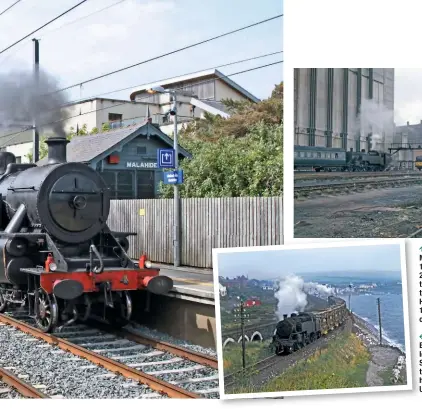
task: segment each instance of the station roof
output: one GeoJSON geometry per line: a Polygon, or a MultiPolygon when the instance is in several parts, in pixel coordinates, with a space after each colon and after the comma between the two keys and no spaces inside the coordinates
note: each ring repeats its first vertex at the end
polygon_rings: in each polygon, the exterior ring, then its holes
{"type": "Polygon", "coordinates": [[[197,79],[199,80],[209,78],[213,78],[218,79],[226,83],[227,85],[236,90],[250,100],[254,102],[259,102],[260,100],[228,77],[216,69],[212,69],[210,70],[202,71],[182,76],[171,78],[158,82],[145,85],[141,88],[134,91],[130,94],[130,99],[135,100],[136,95],[144,92],[154,87],[161,86],[165,88],[170,88],[175,85],[184,82],[191,81],[197,79]]]}
{"type": "MultiPolygon", "coordinates": [[[[67,146],[67,162],[83,162],[87,163],[102,160],[135,138],[142,135],[151,136],[155,136],[171,147],[173,146],[173,140],[159,129],[148,121],[144,121],[143,123],[119,129],[101,133],[89,135],[83,135],[74,137],[67,146]]],[[[179,155],[186,157],[191,157],[190,153],[179,146],[179,155]]],[[[42,165],[47,162],[47,158],[44,158],[36,164],[42,165]]]]}

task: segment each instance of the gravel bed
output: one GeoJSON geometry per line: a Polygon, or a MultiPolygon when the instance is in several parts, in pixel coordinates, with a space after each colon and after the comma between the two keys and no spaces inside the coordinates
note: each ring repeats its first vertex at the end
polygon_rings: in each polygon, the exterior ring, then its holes
{"type": "MultiPolygon", "coordinates": [[[[83,324],[79,324],[65,327],[59,332],[53,334],[68,341],[151,375],[170,383],[176,384],[182,388],[202,395],[206,398],[218,399],[220,394],[216,391],[210,393],[209,391],[218,390],[218,371],[198,364],[166,352],[122,338],[101,331],[83,324]],[[161,361],[169,361],[164,363],[161,361]]],[[[159,332],[136,324],[130,324],[127,328],[136,333],[184,347],[188,349],[212,356],[216,356],[215,350],[210,349],[188,343],[159,332]]],[[[92,377],[92,372],[98,371],[98,368],[88,368],[84,370],[92,377]]],[[[33,325],[33,320],[23,317],[19,319],[33,325]]],[[[59,351],[58,355],[62,358],[64,353],[59,351]]],[[[114,383],[116,378],[113,378],[114,383]]]]}
{"type": "Polygon", "coordinates": [[[150,329],[144,326],[137,324],[131,324],[126,327],[126,329],[144,336],[183,347],[192,351],[202,353],[209,356],[217,358],[217,354],[215,349],[202,347],[203,346],[196,345],[183,340],[177,339],[173,337],[158,331],[150,329]]]}
{"type": "MultiPolygon", "coordinates": [[[[72,335],[68,335],[64,332],[57,334],[69,341],[89,349],[146,373],[150,374],[167,382],[176,384],[185,389],[197,393],[201,393],[207,398],[219,398],[218,392],[210,393],[204,393],[204,391],[214,390],[218,388],[218,379],[212,379],[218,375],[217,370],[203,366],[166,352],[155,349],[149,346],[143,346],[138,343],[116,337],[107,342],[103,337],[109,334],[97,332],[92,333],[92,329],[85,327],[85,331],[79,326],[79,334],[72,334],[77,330],[71,331],[69,326],[67,333],[72,335]],[[211,378],[211,379],[199,381],[202,378],[211,378]]],[[[173,339],[167,336],[164,340],[173,343],[173,339]]],[[[156,331],[149,331],[154,333],[153,339],[158,339],[156,331]]],[[[147,335],[144,331],[143,334],[147,335]]]]}
{"type": "Polygon", "coordinates": [[[69,398],[147,398],[151,397],[158,398],[166,398],[166,396],[160,395],[145,385],[141,385],[120,375],[116,375],[81,358],[77,358],[72,354],[25,334],[9,326],[0,325],[0,366],[7,368],[16,375],[23,375],[25,381],[33,385],[44,385],[41,391],[50,396],[69,398]]]}
{"type": "Polygon", "coordinates": [[[391,189],[383,189],[379,190],[333,197],[328,196],[302,201],[296,200],[294,212],[295,221],[294,238],[388,238],[407,237],[422,226],[422,217],[420,212],[422,192],[422,186],[413,186],[391,189]]]}
{"type": "Polygon", "coordinates": [[[0,382],[0,399],[24,399],[24,397],[14,389],[12,388],[8,385],[2,382],[0,382]]]}

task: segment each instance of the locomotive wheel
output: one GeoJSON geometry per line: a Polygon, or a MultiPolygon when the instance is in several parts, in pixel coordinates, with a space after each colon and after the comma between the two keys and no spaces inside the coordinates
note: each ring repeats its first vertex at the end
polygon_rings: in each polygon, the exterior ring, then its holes
{"type": "Polygon", "coordinates": [[[3,294],[2,290],[0,288],[0,313],[2,313],[6,310],[7,306],[7,302],[4,295],[3,294]]]}
{"type": "Polygon", "coordinates": [[[277,346],[276,349],[275,353],[277,356],[281,356],[283,352],[283,348],[279,346],[277,346]]]}
{"type": "Polygon", "coordinates": [[[312,344],[315,340],[315,335],[313,332],[310,337],[310,341],[312,344]]]}
{"type": "Polygon", "coordinates": [[[49,332],[53,331],[57,324],[58,320],[58,306],[55,295],[50,295],[43,290],[42,288],[38,288],[35,293],[35,312],[36,318],[35,318],[37,326],[44,332],[49,332]]]}

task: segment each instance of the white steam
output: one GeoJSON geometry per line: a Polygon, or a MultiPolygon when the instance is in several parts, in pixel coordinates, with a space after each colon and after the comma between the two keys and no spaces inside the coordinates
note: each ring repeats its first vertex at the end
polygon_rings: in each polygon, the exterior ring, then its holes
{"type": "Polygon", "coordinates": [[[355,133],[360,132],[361,138],[366,138],[372,132],[371,141],[372,143],[367,150],[376,150],[384,152],[389,147],[387,145],[392,142],[394,131],[394,112],[385,107],[382,103],[380,104],[372,100],[362,100],[359,114],[352,126],[352,131],[355,133]]]}
{"type": "Polygon", "coordinates": [[[309,294],[324,298],[334,294],[334,290],[324,285],[312,282],[305,283],[302,278],[294,274],[290,274],[278,282],[278,289],[275,296],[278,301],[276,313],[280,321],[282,319],[284,314],[289,314],[297,312],[303,312],[308,303],[307,296],[309,294]]]}

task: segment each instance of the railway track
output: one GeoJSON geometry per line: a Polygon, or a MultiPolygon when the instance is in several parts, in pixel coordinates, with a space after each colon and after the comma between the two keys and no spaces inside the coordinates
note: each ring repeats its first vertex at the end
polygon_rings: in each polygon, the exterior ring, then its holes
{"type": "Polygon", "coordinates": [[[393,178],[391,177],[385,179],[375,178],[363,180],[358,180],[346,182],[341,181],[337,182],[302,185],[298,185],[294,186],[295,195],[300,194],[305,194],[318,191],[329,190],[335,191],[336,190],[340,190],[362,188],[373,188],[392,187],[399,183],[401,187],[405,184],[418,184],[422,183],[422,177],[397,177],[393,178]]]}
{"type": "Polygon", "coordinates": [[[347,332],[351,332],[351,320],[349,317],[346,322],[333,330],[328,334],[318,339],[314,342],[290,354],[278,356],[274,354],[249,366],[242,370],[229,374],[224,377],[224,387],[225,393],[231,393],[232,389],[239,383],[246,381],[253,386],[265,384],[268,380],[280,375],[283,372],[301,360],[310,358],[316,351],[329,343],[341,333],[347,332]]]}
{"type": "Polygon", "coordinates": [[[0,367],[0,380],[4,385],[2,386],[0,382],[0,399],[7,397],[14,398],[18,396],[28,398],[40,398],[44,399],[50,396],[46,395],[38,389],[27,383],[22,379],[4,368],[0,367]]]}
{"type": "MultiPolygon", "coordinates": [[[[54,364],[60,366],[57,362],[63,359],[63,366],[75,367],[75,371],[80,371],[89,379],[100,379],[102,396],[93,397],[109,397],[104,388],[113,380],[113,387],[118,389],[109,394],[124,395],[120,397],[156,398],[160,397],[179,398],[218,398],[218,384],[217,359],[182,347],[134,333],[129,330],[114,330],[102,324],[93,326],[85,325],[75,325],[64,328],[61,333],[47,334],[30,325],[32,319],[24,313],[19,315],[15,314],[0,314],[0,325],[10,330],[8,335],[13,343],[18,339],[23,339],[32,346],[38,341],[36,347],[46,355],[48,346],[56,358],[54,364]],[[118,387],[119,383],[129,391],[124,393],[118,387]],[[94,375],[87,375],[93,370],[94,375]],[[24,338],[27,334],[32,338],[24,338]],[[87,360],[92,365],[87,365],[87,360]]],[[[45,394],[57,393],[57,388],[63,397],[79,397],[77,391],[66,392],[66,388],[59,385],[51,384],[52,380],[41,377],[41,381],[47,383],[45,394]]],[[[15,372],[24,371],[25,363],[16,368],[9,362],[15,372]]],[[[92,385],[91,395],[96,393],[96,385],[92,385]]],[[[72,378],[72,374],[64,373],[63,378],[72,378]]],[[[27,377],[31,378],[30,370],[26,367],[27,377]]],[[[53,359],[46,356],[46,360],[53,359]]]]}
{"type": "Polygon", "coordinates": [[[418,171],[397,171],[363,172],[297,172],[297,170],[294,174],[294,180],[307,180],[340,179],[353,178],[376,177],[407,176],[419,175],[422,174],[418,171]]]}

